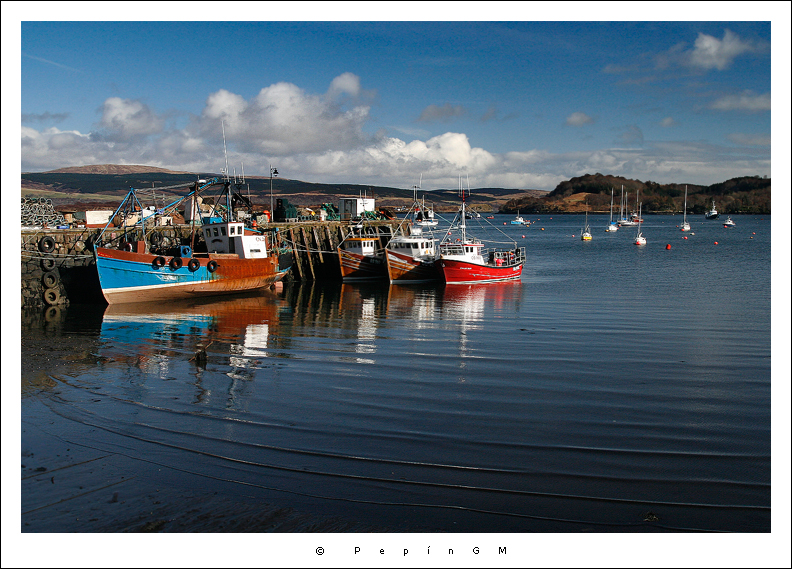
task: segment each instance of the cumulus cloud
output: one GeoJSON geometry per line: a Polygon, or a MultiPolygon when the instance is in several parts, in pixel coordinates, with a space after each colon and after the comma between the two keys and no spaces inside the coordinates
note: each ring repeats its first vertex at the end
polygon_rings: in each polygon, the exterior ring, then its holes
{"type": "Polygon", "coordinates": [[[591,117],[582,112],[575,112],[568,116],[566,120],[566,125],[571,126],[579,127],[584,125],[593,123],[594,121],[591,117]]]}
{"type": "Polygon", "coordinates": [[[464,107],[460,105],[452,105],[448,103],[443,104],[445,105],[439,106],[433,104],[426,107],[418,118],[416,122],[426,122],[437,121],[446,122],[455,118],[466,115],[466,111],[464,107]]]}
{"type": "Polygon", "coordinates": [[[369,106],[359,105],[346,109],[334,105],[332,99],[342,93],[359,93],[358,79],[350,74],[345,74],[334,80],[325,96],[308,94],[292,83],[280,82],[263,89],[249,101],[238,95],[222,89],[209,96],[201,116],[193,128],[203,136],[217,138],[222,129],[219,121],[223,121],[227,138],[242,151],[279,155],[294,153],[317,152],[331,148],[349,149],[366,142],[367,138],[362,128],[369,119],[369,106]]]}
{"type": "Polygon", "coordinates": [[[331,99],[334,100],[343,95],[347,95],[353,98],[357,98],[361,92],[360,78],[349,72],[347,72],[333,79],[326,95],[331,99]]]}
{"type": "MultiPolygon", "coordinates": [[[[455,188],[459,175],[470,175],[471,187],[501,187],[552,190],[560,181],[587,173],[600,172],[662,182],[684,181],[708,184],[742,174],[770,174],[769,152],[759,136],[733,135],[729,139],[740,146],[717,146],[698,143],[659,144],[645,141],[641,129],[632,124],[618,133],[619,148],[561,153],[553,153],[540,148],[499,154],[474,146],[464,132],[446,132],[433,136],[419,130],[399,138],[382,134],[366,135],[363,128],[369,120],[369,107],[352,98],[366,95],[355,77],[345,73],[330,84],[326,93],[310,94],[290,83],[275,83],[249,98],[222,89],[207,95],[204,107],[182,128],[164,128],[162,118],[140,101],[117,98],[108,99],[103,108],[102,131],[83,133],[54,128],[38,129],[23,124],[21,133],[22,171],[43,171],[61,167],[94,164],[142,164],[199,173],[219,173],[224,163],[220,121],[225,125],[230,167],[239,171],[243,162],[246,175],[263,175],[273,163],[283,176],[312,182],[366,184],[409,188],[422,173],[425,189],[455,188]]],[[[594,120],[580,112],[570,116],[570,124],[587,125],[594,120]]]]}
{"type": "Polygon", "coordinates": [[[126,140],[130,138],[151,135],[161,131],[163,122],[149,107],[140,101],[111,97],[106,100],[102,108],[101,126],[107,130],[110,139],[126,140]]]}
{"type": "Polygon", "coordinates": [[[675,126],[678,124],[672,117],[667,117],[660,121],[660,126],[667,128],[675,126]]]}
{"type": "Polygon", "coordinates": [[[757,95],[750,91],[745,91],[738,95],[730,95],[722,97],[713,102],[709,108],[716,110],[727,111],[735,111],[758,112],[771,110],[771,98],[769,92],[761,95],[757,95]]]}
{"type": "Polygon", "coordinates": [[[712,69],[723,70],[729,67],[735,58],[741,54],[755,50],[753,45],[740,39],[736,34],[726,29],[722,40],[703,33],[699,33],[694,45],[694,49],[689,53],[687,62],[691,66],[707,70],[712,69]]]}

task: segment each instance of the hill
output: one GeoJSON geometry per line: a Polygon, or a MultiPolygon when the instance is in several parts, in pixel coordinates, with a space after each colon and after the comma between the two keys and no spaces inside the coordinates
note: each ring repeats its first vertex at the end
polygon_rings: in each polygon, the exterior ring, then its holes
{"type": "MultiPolygon", "coordinates": [[[[199,173],[177,172],[154,167],[95,165],[62,169],[39,173],[25,173],[21,174],[22,196],[48,197],[58,208],[77,210],[117,205],[130,187],[147,188],[169,187],[183,184],[185,189],[198,180],[221,176],[216,173],[199,173]]],[[[246,178],[241,192],[257,205],[269,208],[271,191],[274,198],[287,198],[292,205],[317,207],[324,203],[338,204],[339,197],[375,197],[378,206],[393,208],[410,206],[414,197],[412,189],[350,184],[322,184],[277,177],[252,176],[246,178]]],[[[527,190],[496,188],[486,188],[473,190],[472,207],[482,212],[496,211],[508,200],[524,194],[527,190]]],[[[459,206],[459,199],[455,190],[419,191],[418,198],[424,197],[438,211],[456,211],[459,206]]],[[[183,193],[177,188],[164,191],[162,196],[175,198],[183,193]]]]}
{"type": "Polygon", "coordinates": [[[614,207],[618,208],[622,187],[627,194],[633,209],[637,194],[644,213],[677,213],[683,211],[685,187],[688,191],[687,205],[689,214],[702,214],[709,210],[713,199],[717,199],[717,210],[725,214],[747,213],[770,214],[771,179],[754,176],[739,177],[708,186],[679,183],[661,185],[651,181],[643,181],[596,173],[573,178],[562,182],[552,191],[543,198],[524,196],[508,201],[500,208],[503,213],[577,213],[585,211],[605,213],[610,210],[611,190],[614,190],[614,207]]]}
{"type": "MultiPolygon", "coordinates": [[[[596,173],[568,179],[562,182],[551,192],[527,189],[475,188],[468,202],[471,208],[483,212],[520,213],[529,214],[550,213],[609,212],[612,188],[617,209],[623,186],[633,208],[638,194],[644,213],[680,213],[683,208],[685,185],[688,190],[688,214],[702,214],[710,208],[712,200],[716,200],[717,209],[724,214],[748,213],[769,214],[771,210],[771,179],[754,176],[738,177],[708,186],[680,183],[664,184],[596,173]]],[[[68,168],[39,173],[25,173],[21,174],[22,196],[49,198],[57,208],[78,210],[115,207],[130,188],[157,188],[183,185],[185,189],[201,178],[221,177],[215,173],[178,172],[155,167],[106,164],[68,168]]],[[[374,197],[379,207],[396,208],[410,206],[413,198],[413,190],[370,185],[313,183],[278,177],[247,177],[240,191],[258,207],[269,209],[270,199],[285,198],[295,206],[319,207],[323,202],[337,205],[340,197],[374,197]]],[[[417,192],[419,199],[423,198],[439,212],[454,212],[460,207],[456,188],[417,192]]],[[[175,199],[184,193],[180,188],[163,191],[163,199],[175,199]]]]}

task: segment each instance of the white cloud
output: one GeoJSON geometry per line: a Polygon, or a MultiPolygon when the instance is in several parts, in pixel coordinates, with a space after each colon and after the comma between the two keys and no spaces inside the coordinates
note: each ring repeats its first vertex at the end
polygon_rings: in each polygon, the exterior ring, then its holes
{"type": "Polygon", "coordinates": [[[571,126],[579,127],[584,125],[593,123],[594,121],[591,117],[582,112],[575,112],[568,116],[566,120],[566,125],[571,126]]]}
{"type": "MultiPolygon", "coordinates": [[[[733,134],[729,140],[742,146],[718,146],[699,143],[656,143],[644,141],[640,127],[627,125],[621,132],[621,147],[555,154],[540,148],[497,154],[473,145],[463,132],[445,132],[434,137],[423,131],[402,138],[365,134],[363,129],[369,120],[369,107],[350,100],[355,93],[362,94],[355,77],[347,74],[338,77],[324,94],[312,95],[289,83],[278,83],[265,88],[250,99],[223,89],[208,95],[202,112],[192,117],[184,128],[163,130],[161,119],[142,102],[118,98],[108,99],[103,108],[103,132],[83,133],[50,128],[39,130],[23,125],[21,131],[22,171],[44,171],[61,167],[97,164],[141,164],[199,173],[219,173],[224,164],[220,121],[225,122],[229,167],[239,173],[243,163],[246,175],[264,175],[272,163],[284,177],[323,183],[349,183],[408,188],[422,175],[424,189],[456,188],[459,175],[470,175],[471,187],[502,187],[551,190],[562,180],[588,173],[599,172],[665,183],[677,181],[710,184],[743,174],[770,174],[769,153],[760,136],[733,134]],[[342,106],[333,96],[346,98],[342,106]]],[[[594,121],[587,114],[575,113],[568,118],[570,124],[585,125],[594,121]]],[[[761,96],[743,95],[751,100],[761,100],[761,96]]]]}
{"type": "MultiPolygon", "coordinates": [[[[207,138],[217,138],[221,130],[220,120],[224,121],[225,132],[228,141],[244,152],[256,152],[272,155],[284,155],[294,153],[319,152],[333,148],[348,149],[366,143],[367,137],[362,130],[369,117],[369,106],[358,105],[346,110],[335,106],[330,96],[309,95],[293,83],[280,82],[263,89],[249,102],[239,95],[221,89],[209,96],[204,110],[198,122],[188,128],[207,138]]],[[[335,79],[328,93],[360,93],[357,78],[348,73],[335,79]]]]}
{"type": "Polygon", "coordinates": [[[352,73],[347,72],[333,79],[327,93],[328,98],[335,100],[340,96],[346,94],[353,98],[357,98],[361,92],[360,78],[352,73]]]}
{"type": "Polygon", "coordinates": [[[667,128],[675,126],[678,124],[672,117],[666,117],[659,123],[661,127],[667,128]]]}
{"type": "Polygon", "coordinates": [[[769,92],[758,96],[750,91],[744,91],[742,94],[725,96],[713,102],[709,108],[717,110],[727,111],[731,111],[735,110],[740,111],[754,112],[767,111],[771,110],[771,97],[769,92]]]}
{"type": "Polygon", "coordinates": [[[724,70],[729,67],[736,57],[744,53],[754,51],[754,45],[743,41],[735,34],[726,28],[722,41],[703,33],[699,33],[693,49],[688,55],[688,64],[705,70],[712,69],[724,70]]]}
{"type": "Polygon", "coordinates": [[[151,135],[160,132],[164,122],[146,105],[139,101],[112,97],[105,100],[102,110],[101,126],[105,128],[109,133],[110,138],[125,140],[134,137],[151,135]]]}

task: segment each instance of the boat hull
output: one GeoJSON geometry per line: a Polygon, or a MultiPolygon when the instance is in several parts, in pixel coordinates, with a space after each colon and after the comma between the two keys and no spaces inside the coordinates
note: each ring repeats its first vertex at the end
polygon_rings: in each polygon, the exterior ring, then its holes
{"type": "Polygon", "coordinates": [[[439,259],[438,263],[442,271],[446,284],[468,284],[475,283],[496,282],[521,279],[523,263],[505,266],[495,266],[487,264],[478,264],[461,260],[445,259],[439,259]]]}
{"type": "Polygon", "coordinates": [[[172,260],[182,258],[165,257],[149,254],[102,248],[96,248],[95,255],[98,274],[103,294],[109,305],[136,302],[158,302],[193,298],[203,296],[230,294],[266,288],[281,280],[288,271],[288,267],[279,269],[277,257],[241,259],[236,255],[210,254],[182,260],[182,266],[171,265],[172,260]],[[161,267],[154,261],[160,258],[164,258],[164,263],[161,267]],[[189,267],[190,260],[198,261],[197,266],[189,267]],[[216,266],[211,272],[209,264],[213,262],[216,266]]]}
{"type": "Polygon", "coordinates": [[[338,248],[339,261],[342,279],[344,281],[371,280],[385,279],[388,278],[388,272],[384,255],[363,255],[338,248]]]}
{"type": "Polygon", "coordinates": [[[442,273],[435,261],[428,261],[417,258],[388,249],[386,252],[386,259],[388,276],[391,283],[417,283],[443,281],[442,273]]]}

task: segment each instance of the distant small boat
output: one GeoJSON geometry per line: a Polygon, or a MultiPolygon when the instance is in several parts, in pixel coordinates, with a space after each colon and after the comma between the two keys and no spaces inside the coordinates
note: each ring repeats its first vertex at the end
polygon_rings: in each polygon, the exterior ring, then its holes
{"type": "MultiPolygon", "coordinates": [[[[642,235],[641,228],[641,223],[639,220],[638,227],[638,233],[636,237],[635,244],[636,245],[646,245],[646,238],[642,235]]],[[[638,218],[641,219],[640,215],[640,209],[642,205],[641,203],[639,206],[639,213],[638,218]]]]}
{"type": "Polygon", "coordinates": [[[613,221],[613,187],[612,189],[612,195],[610,213],[610,221],[608,227],[606,228],[606,232],[616,232],[618,229],[618,223],[613,221]]]}
{"type": "Polygon", "coordinates": [[[618,222],[618,226],[634,226],[638,225],[638,221],[633,219],[634,213],[627,217],[628,199],[628,192],[624,194],[622,185],[622,190],[623,194],[622,198],[623,204],[620,208],[620,218],[618,222]]]}
{"type": "Polygon", "coordinates": [[[518,210],[518,213],[514,220],[513,219],[510,223],[513,225],[525,225],[525,221],[520,215],[518,210]]]}
{"type": "Polygon", "coordinates": [[[436,227],[439,223],[435,218],[435,214],[433,208],[427,208],[425,205],[425,198],[419,203],[417,199],[417,190],[420,189],[420,182],[419,185],[413,185],[414,197],[414,201],[411,208],[413,216],[412,223],[414,226],[423,227],[436,227]]]}
{"type": "Polygon", "coordinates": [[[712,201],[712,209],[708,212],[705,215],[705,219],[709,220],[712,219],[717,219],[719,218],[719,214],[716,209],[714,199],[712,201]]]}
{"type": "Polygon", "coordinates": [[[584,227],[581,232],[581,240],[586,241],[592,240],[592,236],[589,225],[587,219],[588,207],[586,203],[586,214],[584,227]]]}
{"type": "Polygon", "coordinates": [[[686,217],[686,207],[687,191],[687,187],[686,185],[685,193],[685,197],[683,213],[683,221],[680,227],[680,230],[684,232],[692,230],[691,229],[691,225],[687,222],[686,217]]]}
{"type": "Polygon", "coordinates": [[[726,221],[724,223],[724,227],[735,227],[736,225],[734,221],[729,217],[728,217],[726,221]]]}

